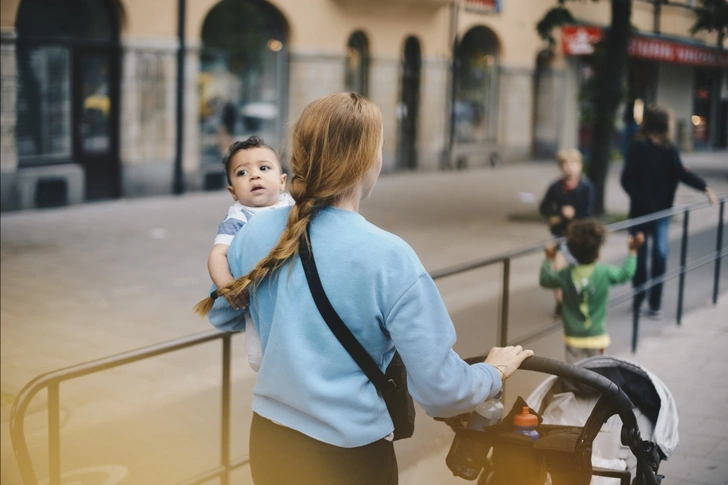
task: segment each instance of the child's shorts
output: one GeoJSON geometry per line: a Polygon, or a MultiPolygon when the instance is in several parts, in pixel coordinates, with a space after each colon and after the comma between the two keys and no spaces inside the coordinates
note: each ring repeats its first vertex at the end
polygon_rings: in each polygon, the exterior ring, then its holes
{"type": "Polygon", "coordinates": [[[602,355],[606,352],[604,348],[600,349],[585,348],[573,347],[566,344],[566,363],[573,364],[581,360],[594,356],[602,355]]]}

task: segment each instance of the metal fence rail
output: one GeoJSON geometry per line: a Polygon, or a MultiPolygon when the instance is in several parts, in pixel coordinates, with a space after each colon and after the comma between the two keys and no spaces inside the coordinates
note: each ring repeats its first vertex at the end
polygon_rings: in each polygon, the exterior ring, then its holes
{"type": "MultiPolygon", "coordinates": [[[[223,485],[229,485],[231,471],[248,463],[248,456],[232,459],[230,455],[230,438],[231,339],[234,334],[212,330],[160,343],[42,374],[29,382],[18,394],[11,411],[9,424],[11,440],[24,485],[37,484],[37,479],[25,437],[24,422],[27,408],[34,396],[47,387],[48,405],[49,485],[61,485],[60,386],[62,382],[220,339],[222,344],[220,464],[184,482],[179,485],[197,485],[218,477],[223,485]]],[[[684,214],[679,267],[666,273],[662,277],[650,279],[642,286],[610,298],[610,306],[631,299],[636,293],[673,278],[679,277],[677,324],[681,324],[685,273],[714,262],[713,304],[717,303],[721,265],[721,258],[728,256],[728,249],[723,249],[724,208],[728,197],[723,195],[720,199],[715,251],[688,263],[687,258],[690,212],[710,206],[707,201],[694,202],[642,217],[609,225],[608,232],[624,231],[666,217],[684,214]]],[[[434,280],[498,264],[502,264],[502,278],[500,284],[500,308],[496,339],[496,345],[525,344],[550,333],[561,329],[561,321],[548,324],[510,343],[508,335],[511,260],[544,250],[545,245],[555,242],[551,240],[518,249],[504,254],[454,266],[429,273],[434,280]]],[[[632,351],[636,351],[639,325],[639,312],[633,312],[632,351]]]]}

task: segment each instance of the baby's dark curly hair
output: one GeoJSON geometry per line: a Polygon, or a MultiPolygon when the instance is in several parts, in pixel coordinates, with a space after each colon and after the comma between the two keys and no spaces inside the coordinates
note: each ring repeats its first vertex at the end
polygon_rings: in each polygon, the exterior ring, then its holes
{"type": "Polygon", "coordinates": [[[567,247],[579,264],[590,264],[597,260],[599,256],[600,248],[605,241],[606,233],[606,227],[598,220],[594,218],[588,218],[572,221],[569,225],[566,232],[567,247]]]}
{"type": "Polygon", "coordinates": [[[230,173],[230,162],[237,152],[254,148],[267,148],[273,152],[278,160],[282,172],[285,173],[285,170],[278,154],[275,149],[265,143],[262,138],[254,135],[243,141],[236,141],[231,144],[227,152],[224,156],[222,161],[229,186],[231,184],[230,173]]]}

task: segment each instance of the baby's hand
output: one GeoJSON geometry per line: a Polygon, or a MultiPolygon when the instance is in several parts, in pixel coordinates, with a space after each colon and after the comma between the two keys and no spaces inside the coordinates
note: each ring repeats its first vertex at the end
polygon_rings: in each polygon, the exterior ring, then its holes
{"type": "Polygon", "coordinates": [[[562,207],[561,212],[563,216],[567,219],[572,219],[575,215],[575,211],[574,207],[569,205],[566,205],[562,207]]]}
{"type": "Polygon", "coordinates": [[[630,252],[637,251],[643,244],[645,239],[643,232],[639,232],[634,236],[629,236],[628,241],[628,248],[630,252]]]}
{"type": "Polygon", "coordinates": [[[561,223],[561,216],[555,215],[553,216],[549,216],[548,220],[550,225],[553,226],[555,226],[561,223]]]}
{"type": "Polygon", "coordinates": [[[548,260],[553,260],[556,256],[557,251],[558,253],[558,246],[555,244],[549,244],[551,245],[547,245],[544,249],[545,255],[548,260]]]}
{"type": "Polygon", "coordinates": [[[236,310],[242,309],[246,307],[246,303],[243,299],[241,294],[234,296],[230,294],[223,294],[224,297],[232,308],[236,310]]]}

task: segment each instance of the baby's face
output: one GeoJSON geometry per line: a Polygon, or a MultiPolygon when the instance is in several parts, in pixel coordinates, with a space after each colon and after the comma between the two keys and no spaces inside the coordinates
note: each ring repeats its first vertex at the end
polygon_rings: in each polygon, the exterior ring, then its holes
{"type": "Polygon", "coordinates": [[[286,175],[282,173],[280,162],[273,151],[264,147],[239,150],[230,161],[229,174],[231,184],[227,187],[233,198],[245,206],[254,207],[267,207],[276,204],[279,200],[280,194],[285,190],[286,175]]]}

